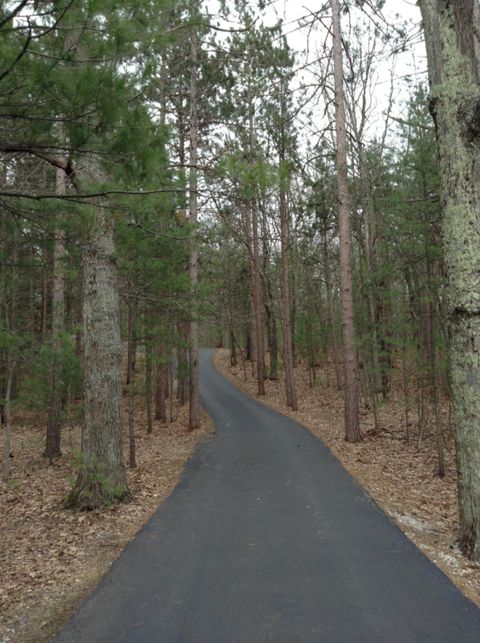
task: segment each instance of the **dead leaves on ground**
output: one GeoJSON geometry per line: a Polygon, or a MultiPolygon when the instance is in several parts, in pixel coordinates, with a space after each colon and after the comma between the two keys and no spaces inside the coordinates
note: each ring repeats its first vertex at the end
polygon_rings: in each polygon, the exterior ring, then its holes
{"type": "MultiPolygon", "coordinates": [[[[191,433],[186,430],[188,408],[178,409],[178,418],[174,423],[163,425],[156,422],[153,435],[147,435],[142,401],[138,400],[136,409],[137,469],[128,470],[129,485],[134,497],[132,502],[86,513],[76,513],[62,509],[62,504],[70,485],[72,453],[80,447],[80,430],[78,426],[68,427],[63,431],[62,441],[63,457],[50,467],[42,456],[45,420],[41,417],[23,413],[14,418],[12,478],[8,484],[0,483],[0,615],[0,641],[7,642],[49,641],[85,593],[95,585],[124,547],[173,488],[196,443],[211,427],[209,418],[204,414],[201,429],[191,433]]],[[[127,459],[128,438],[125,434],[124,446],[127,459]]]]}

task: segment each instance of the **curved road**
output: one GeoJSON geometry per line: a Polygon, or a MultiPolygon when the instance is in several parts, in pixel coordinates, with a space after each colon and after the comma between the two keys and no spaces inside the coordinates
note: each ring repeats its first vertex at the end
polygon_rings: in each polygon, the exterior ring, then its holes
{"type": "Polygon", "coordinates": [[[480,612],[402,533],[367,496],[323,444],[297,423],[272,411],[243,395],[213,368],[211,350],[201,352],[201,389],[203,404],[215,421],[217,434],[201,444],[188,465],[177,488],[127,548],[60,635],[58,642],[113,643],[247,643],[272,641],[276,643],[392,643],[435,642],[464,643],[480,642],[480,612]]]}

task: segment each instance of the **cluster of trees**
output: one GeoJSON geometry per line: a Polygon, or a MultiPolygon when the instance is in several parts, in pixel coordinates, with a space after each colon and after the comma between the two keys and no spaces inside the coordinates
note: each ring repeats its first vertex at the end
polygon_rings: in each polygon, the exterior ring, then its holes
{"type": "Polygon", "coordinates": [[[260,396],[265,393],[265,380],[284,374],[286,405],[298,408],[294,369],[300,361],[307,365],[313,387],[319,365],[331,362],[335,385],[345,396],[345,438],[354,442],[360,439],[359,400],[371,406],[377,427],[378,408],[396,386],[403,390],[406,440],[420,439],[430,420],[437,439],[438,475],[444,475],[441,400],[451,394],[458,459],[462,550],[471,557],[480,558],[479,259],[480,47],[478,39],[479,10],[476,2],[420,0],[428,58],[430,88],[413,83],[403,119],[396,116],[393,73],[383,123],[371,99],[380,60],[392,60],[409,35],[380,25],[378,8],[335,0],[324,10],[306,17],[304,28],[326,34],[323,49],[309,65],[298,64],[281,23],[266,27],[258,17],[262,9],[240,0],[219,3],[215,17],[200,0],[97,2],[69,0],[39,3],[27,0],[2,6],[0,94],[2,110],[0,248],[2,266],[0,331],[2,419],[5,433],[4,476],[8,478],[12,401],[34,397],[47,411],[45,455],[51,460],[60,455],[61,425],[71,400],[83,393],[83,431],[81,465],[69,504],[83,509],[128,496],[122,452],[122,403],[124,383],[127,389],[131,466],[135,466],[133,395],[139,345],[145,350],[144,371],[147,430],[152,431],[153,415],[166,422],[168,397],[190,405],[190,429],[199,426],[198,349],[203,319],[213,320],[219,340],[230,346],[231,361],[254,369],[260,396]],[[355,26],[342,30],[342,14],[356,14],[355,26]],[[317,135],[305,134],[304,119],[313,119],[317,135]]]}
{"type": "MultiPolygon", "coordinates": [[[[128,383],[130,440],[130,466],[136,466],[132,403],[137,343],[145,347],[145,381],[148,431],[152,431],[152,415],[166,422],[165,400],[171,387],[171,353],[178,352],[178,394],[183,404],[190,398],[191,429],[199,423],[198,398],[194,384],[189,397],[188,345],[191,336],[191,359],[196,360],[193,309],[194,246],[194,214],[186,215],[188,201],[196,199],[195,188],[185,190],[185,158],[177,164],[165,119],[165,88],[161,88],[167,51],[171,51],[175,28],[184,28],[183,39],[192,39],[201,26],[190,6],[172,8],[161,2],[82,2],[73,0],[41,3],[33,2],[5,3],[1,25],[2,183],[1,245],[2,275],[0,350],[2,358],[1,396],[5,439],[3,476],[8,479],[10,467],[11,401],[29,399],[47,411],[45,455],[51,462],[61,454],[61,429],[71,400],[83,395],[83,433],[78,478],[69,498],[70,505],[86,509],[128,496],[122,448],[122,403],[124,382],[128,383]],[[128,346],[125,368],[123,342],[128,346]],[[187,275],[190,260],[192,279],[187,275]]],[[[188,107],[191,68],[180,69],[168,90],[188,107]]],[[[190,159],[195,151],[194,133],[190,126],[190,159]]],[[[184,118],[193,120],[187,109],[184,118]]]]}

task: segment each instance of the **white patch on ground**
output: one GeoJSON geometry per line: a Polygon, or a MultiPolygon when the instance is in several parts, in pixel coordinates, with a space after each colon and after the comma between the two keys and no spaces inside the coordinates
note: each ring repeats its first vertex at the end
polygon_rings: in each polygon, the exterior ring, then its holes
{"type": "Polygon", "coordinates": [[[403,525],[419,531],[423,531],[428,532],[437,531],[433,527],[424,521],[415,517],[411,515],[398,513],[399,512],[391,512],[391,516],[398,522],[403,525]]]}
{"type": "MultiPolygon", "coordinates": [[[[460,568],[460,564],[457,558],[451,554],[445,553],[440,551],[439,553],[438,551],[438,556],[446,563],[452,567],[459,568],[460,568]]],[[[463,571],[460,572],[463,573],[463,571]]]]}
{"type": "Polygon", "coordinates": [[[468,577],[471,572],[471,570],[465,568],[462,564],[462,555],[459,553],[457,558],[455,555],[447,553],[426,545],[425,545],[420,548],[425,552],[429,552],[431,560],[441,567],[442,563],[447,566],[458,575],[464,577],[468,577]]]}

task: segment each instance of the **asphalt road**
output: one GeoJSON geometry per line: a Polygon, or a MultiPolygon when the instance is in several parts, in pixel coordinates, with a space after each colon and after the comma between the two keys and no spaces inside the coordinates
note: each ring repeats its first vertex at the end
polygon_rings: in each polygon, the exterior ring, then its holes
{"type": "Polygon", "coordinates": [[[298,424],[266,408],[240,393],[213,368],[211,351],[201,353],[201,392],[204,405],[215,421],[218,434],[202,443],[189,463],[178,487],[133,541],[56,640],[60,642],[111,643],[243,643],[271,641],[278,643],[343,643],[480,642],[480,611],[427,559],[377,507],[319,440],[298,424]]]}

